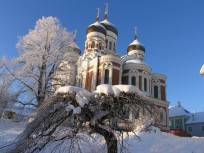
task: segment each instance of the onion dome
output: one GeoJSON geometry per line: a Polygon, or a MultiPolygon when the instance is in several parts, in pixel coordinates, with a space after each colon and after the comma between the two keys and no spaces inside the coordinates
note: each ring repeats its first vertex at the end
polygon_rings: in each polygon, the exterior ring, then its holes
{"type": "Polygon", "coordinates": [[[100,22],[106,29],[107,30],[108,30],[114,33],[118,36],[118,32],[116,27],[111,23],[109,22],[107,18],[104,19],[104,20],[100,22]]]}
{"type": "Polygon", "coordinates": [[[112,25],[112,23],[108,21],[108,4],[106,4],[105,16],[103,21],[99,22],[107,29],[105,30],[108,30],[114,33],[118,36],[118,31],[116,27],[115,27],[113,23],[112,25]]]}
{"type": "Polygon", "coordinates": [[[105,35],[106,35],[106,30],[104,26],[97,21],[96,22],[90,25],[87,30],[87,34],[91,32],[99,32],[105,35]]]}
{"type": "Polygon", "coordinates": [[[98,32],[103,34],[106,35],[106,28],[100,23],[99,23],[98,19],[99,21],[99,13],[100,9],[98,7],[98,12],[96,20],[96,22],[90,25],[87,30],[87,34],[91,32],[98,32]]]}
{"type": "Polygon", "coordinates": [[[75,52],[79,54],[81,54],[81,50],[76,43],[77,42],[74,42],[70,44],[69,47],[75,52]]]}
{"type": "Polygon", "coordinates": [[[139,50],[145,52],[145,49],[143,45],[138,41],[137,34],[135,34],[135,36],[134,40],[128,47],[127,51],[129,52],[135,50],[139,50]]]}
{"type": "Polygon", "coordinates": [[[77,44],[76,41],[76,31],[74,31],[74,40],[69,46],[70,49],[79,54],[81,54],[81,50],[77,44]]]}

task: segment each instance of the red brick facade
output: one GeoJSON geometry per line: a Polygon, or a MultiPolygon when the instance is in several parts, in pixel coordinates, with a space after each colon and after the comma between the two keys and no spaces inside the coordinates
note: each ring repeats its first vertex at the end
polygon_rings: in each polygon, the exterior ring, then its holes
{"type": "Polygon", "coordinates": [[[166,86],[161,85],[161,100],[167,101],[166,100],[165,87],[166,86]]]}
{"type": "Polygon", "coordinates": [[[118,85],[119,83],[119,76],[120,78],[119,74],[119,70],[113,69],[112,81],[112,85],[118,85]]]}
{"type": "Polygon", "coordinates": [[[122,84],[128,85],[128,76],[123,76],[122,79],[122,84]]]}
{"type": "Polygon", "coordinates": [[[91,91],[92,84],[92,80],[93,72],[89,72],[88,75],[87,80],[86,89],[89,91],[91,91]]]}

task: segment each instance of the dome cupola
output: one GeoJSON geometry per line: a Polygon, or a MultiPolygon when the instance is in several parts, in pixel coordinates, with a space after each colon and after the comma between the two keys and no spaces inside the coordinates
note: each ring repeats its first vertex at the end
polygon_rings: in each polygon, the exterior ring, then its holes
{"type": "Polygon", "coordinates": [[[116,27],[110,22],[109,22],[107,18],[104,19],[104,20],[100,22],[106,29],[107,30],[108,30],[114,33],[118,36],[118,32],[116,27]]]}
{"type": "Polygon", "coordinates": [[[88,34],[92,32],[98,32],[103,34],[106,35],[106,28],[100,23],[99,22],[99,13],[100,9],[98,7],[98,14],[97,12],[96,22],[90,25],[87,30],[87,34],[88,34]]]}
{"type": "Polygon", "coordinates": [[[139,60],[140,59],[142,61],[144,60],[145,54],[145,48],[138,40],[137,31],[136,27],[135,30],[134,41],[130,44],[129,45],[127,49],[128,55],[133,55],[133,54],[137,56],[139,60]]]}
{"type": "Polygon", "coordinates": [[[108,16],[108,4],[106,4],[105,16],[103,21],[100,22],[106,29],[107,30],[112,32],[118,36],[118,31],[116,27],[114,25],[114,23],[113,25],[110,21],[109,23],[108,16]]]}
{"type": "Polygon", "coordinates": [[[145,48],[138,40],[138,38],[136,32],[135,33],[134,41],[129,45],[127,50],[128,52],[128,53],[135,50],[139,50],[145,52],[145,48]]]}
{"type": "Polygon", "coordinates": [[[74,31],[74,40],[69,46],[70,49],[76,53],[80,55],[81,54],[81,50],[77,44],[76,41],[76,31],[74,31]]]}

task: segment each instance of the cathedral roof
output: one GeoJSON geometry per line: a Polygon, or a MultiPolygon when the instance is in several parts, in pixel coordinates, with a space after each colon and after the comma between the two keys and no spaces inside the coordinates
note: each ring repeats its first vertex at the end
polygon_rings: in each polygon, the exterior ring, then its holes
{"type": "Polygon", "coordinates": [[[110,22],[109,22],[107,18],[104,19],[104,20],[100,22],[106,29],[107,30],[108,30],[114,33],[118,36],[118,32],[116,27],[115,26],[115,25],[110,22]]]}
{"type": "Polygon", "coordinates": [[[102,24],[98,22],[98,19],[97,21],[89,26],[87,30],[87,34],[91,32],[99,32],[105,35],[106,35],[106,29],[102,24]]]}
{"type": "Polygon", "coordinates": [[[134,41],[130,44],[129,45],[127,50],[128,52],[134,50],[140,50],[144,52],[145,52],[145,48],[144,47],[138,40],[137,36],[135,34],[135,38],[134,41]]]}
{"type": "Polygon", "coordinates": [[[145,62],[139,59],[133,59],[126,61],[126,63],[130,63],[141,64],[147,65],[145,62]]]}

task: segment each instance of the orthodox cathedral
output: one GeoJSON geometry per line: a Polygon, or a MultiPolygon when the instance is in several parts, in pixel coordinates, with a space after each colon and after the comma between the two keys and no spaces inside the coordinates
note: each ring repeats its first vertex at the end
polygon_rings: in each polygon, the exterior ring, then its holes
{"type": "Polygon", "coordinates": [[[117,52],[117,47],[118,31],[115,25],[111,23],[108,19],[108,8],[106,5],[105,16],[103,21],[99,21],[99,11],[95,22],[89,26],[88,26],[86,34],[85,48],[84,53],[80,56],[80,51],[79,47],[75,44],[74,50],[78,57],[76,72],[74,73],[77,75],[71,75],[75,78],[75,82],[72,82],[72,84],[86,89],[92,92],[92,91],[96,90],[96,87],[101,84],[118,85],[120,84],[137,86],[157,107],[160,112],[161,129],[166,130],[168,129],[169,117],[168,112],[169,102],[166,101],[166,76],[162,74],[153,73],[151,67],[145,63],[145,47],[139,42],[138,37],[136,31],[133,42],[127,46],[127,54],[121,57],[117,52]]]}

